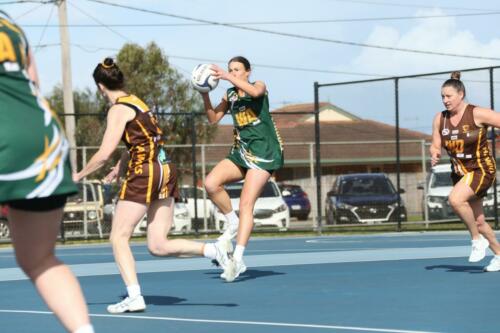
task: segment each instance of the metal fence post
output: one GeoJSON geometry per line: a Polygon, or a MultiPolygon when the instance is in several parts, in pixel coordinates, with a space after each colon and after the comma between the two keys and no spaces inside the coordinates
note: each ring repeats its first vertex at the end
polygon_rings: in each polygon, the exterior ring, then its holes
{"type": "MultiPolygon", "coordinates": [[[[206,165],[205,148],[205,144],[201,144],[201,159],[202,165],[201,163],[202,171],[202,184],[205,184],[206,165]]],[[[203,219],[204,227],[204,232],[208,232],[207,213],[207,197],[205,189],[203,192],[203,201],[204,215],[203,219]]]]}
{"type": "Polygon", "coordinates": [[[321,205],[321,170],[320,147],[320,134],[319,111],[319,86],[318,82],[314,82],[314,101],[315,123],[315,137],[316,159],[316,170],[317,204],[317,227],[318,233],[320,236],[322,232],[321,205]]]}
{"type": "MultiPolygon", "coordinates": [[[[494,225],[494,229],[498,229],[499,225],[498,212],[498,206],[497,185],[497,181],[495,177],[494,188],[494,216],[495,220],[494,225]]],[[[490,106],[494,111],[494,75],[493,68],[491,67],[489,68],[490,90],[490,106]]],[[[495,127],[492,127],[492,148],[493,158],[496,164],[496,134],[495,127]]]]}
{"type": "Polygon", "coordinates": [[[427,180],[426,167],[426,153],[425,140],[421,140],[422,162],[422,172],[424,177],[423,186],[423,205],[424,209],[423,210],[424,215],[424,219],[426,223],[426,229],[429,227],[427,198],[427,191],[428,191],[426,178],[427,180]]]}
{"type": "MultiPolygon", "coordinates": [[[[309,143],[309,151],[310,171],[310,175],[311,187],[314,188],[314,145],[313,143],[309,143]]],[[[317,213],[316,209],[311,209],[312,213],[313,223],[313,228],[318,228],[317,213]]],[[[316,202],[318,200],[317,195],[318,194],[314,194],[316,202]]]]}
{"type": "Polygon", "coordinates": [[[400,205],[401,207],[400,186],[400,142],[399,119],[399,78],[394,78],[395,86],[395,105],[396,137],[396,162],[397,184],[397,189],[398,193],[397,198],[397,232],[401,231],[401,212],[400,205]]]}
{"type": "Polygon", "coordinates": [[[193,183],[194,207],[195,217],[194,215],[195,227],[195,233],[198,234],[199,230],[198,226],[198,222],[197,199],[197,182],[196,165],[197,167],[196,158],[196,133],[195,118],[194,114],[190,116],[191,120],[191,124],[192,128],[191,130],[192,156],[193,183]]]}

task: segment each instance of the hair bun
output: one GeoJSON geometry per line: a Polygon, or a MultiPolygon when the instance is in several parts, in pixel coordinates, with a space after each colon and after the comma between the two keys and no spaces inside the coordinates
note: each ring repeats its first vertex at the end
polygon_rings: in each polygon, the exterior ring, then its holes
{"type": "Polygon", "coordinates": [[[451,79],[460,80],[461,76],[461,73],[459,71],[455,71],[451,73],[451,79]]]}
{"type": "Polygon", "coordinates": [[[115,63],[113,59],[109,57],[105,58],[101,64],[104,68],[110,68],[114,66],[115,64],[115,63]]]}

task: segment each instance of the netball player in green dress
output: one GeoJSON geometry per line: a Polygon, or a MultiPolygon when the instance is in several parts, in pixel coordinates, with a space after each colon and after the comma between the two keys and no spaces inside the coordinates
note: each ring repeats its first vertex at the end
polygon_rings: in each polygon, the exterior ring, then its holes
{"type": "Polygon", "coordinates": [[[94,332],[89,320],[87,306],[78,282],[67,266],[58,260],[53,253],[67,196],[76,192],[76,187],[71,179],[71,170],[68,159],[69,146],[60,124],[46,102],[41,96],[38,90],[38,79],[34,59],[23,32],[4,12],[0,11],[0,204],[9,205],[8,217],[17,263],[31,280],[45,302],[69,332],[86,333],[94,332]]]}
{"type": "Polygon", "coordinates": [[[239,56],[231,59],[228,64],[228,72],[215,65],[211,65],[216,78],[228,81],[233,85],[225,94],[219,104],[214,108],[211,103],[208,93],[202,93],[205,109],[209,122],[213,124],[218,123],[229,110],[232,117],[234,126],[234,142],[228,156],[217,164],[208,175],[205,182],[205,187],[211,199],[228,220],[228,226],[218,242],[228,244],[226,248],[230,250],[230,240],[237,235],[236,247],[232,257],[223,273],[222,277],[231,282],[247,269],[243,261],[243,254],[253,228],[253,212],[255,203],[264,187],[274,171],[282,167],[283,163],[283,149],[281,139],[269,111],[269,105],[268,94],[265,83],[261,81],[249,82],[251,71],[250,63],[246,58],[239,56]],[[224,184],[240,180],[244,180],[239,207],[239,220],[232,207],[230,199],[224,188],[224,184]]]}

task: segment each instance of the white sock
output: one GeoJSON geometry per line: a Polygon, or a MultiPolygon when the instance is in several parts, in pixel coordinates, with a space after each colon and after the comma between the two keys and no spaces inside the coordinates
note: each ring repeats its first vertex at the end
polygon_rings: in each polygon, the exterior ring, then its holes
{"type": "Polygon", "coordinates": [[[232,231],[234,232],[237,231],[239,223],[239,218],[236,214],[234,210],[227,214],[225,214],[226,219],[228,223],[228,228],[232,231]]]}
{"type": "Polygon", "coordinates": [[[94,330],[92,325],[91,324],[87,324],[87,325],[82,326],[75,331],[73,332],[76,333],[94,333],[94,330]]]}
{"type": "Polygon", "coordinates": [[[213,243],[209,243],[205,244],[203,253],[204,257],[211,259],[215,259],[216,257],[216,251],[215,247],[213,243]]]}
{"type": "Polygon", "coordinates": [[[128,286],[127,285],[127,290],[129,297],[133,298],[141,295],[141,290],[140,285],[136,284],[128,286]]]}
{"type": "Polygon", "coordinates": [[[238,261],[241,261],[245,250],[245,247],[240,245],[236,245],[233,255],[234,259],[238,261]]]}

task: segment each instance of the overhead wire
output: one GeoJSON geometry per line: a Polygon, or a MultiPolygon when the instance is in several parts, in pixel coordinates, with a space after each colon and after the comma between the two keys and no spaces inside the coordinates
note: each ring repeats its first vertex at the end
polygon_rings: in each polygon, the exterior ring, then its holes
{"type": "Polygon", "coordinates": [[[330,0],[332,1],[348,3],[355,3],[372,5],[387,6],[397,7],[416,8],[426,8],[433,9],[438,7],[442,9],[453,10],[460,10],[481,11],[485,11],[489,9],[468,8],[458,7],[451,7],[441,6],[435,5],[431,6],[419,4],[398,3],[384,2],[379,1],[359,0],[330,0]]]}
{"type": "Polygon", "coordinates": [[[52,17],[53,12],[55,7],[55,5],[53,5],[50,10],[49,15],[46,22],[45,26],[42,31],[39,38],[38,43],[34,46],[34,50],[32,51],[36,54],[38,52],[39,48],[38,46],[40,45],[45,35],[46,29],[47,31],[47,26],[49,23],[52,17]]]}
{"type": "MultiPolygon", "coordinates": [[[[21,14],[13,18],[15,19],[16,21],[25,16],[31,13],[44,6],[45,4],[43,3],[41,3],[36,6],[21,14]]],[[[47,27],[50,27],[50,25],[47,25],[47,27]]],[[[23,26],[24,28],[24,25],[23,26]]]]}
{"type": "Polygon", "coordinates": [[[55,0],[17,0],[15,1],[8,1],[0,2],[0,5],[14,4],[31,3],[38,3],[43,4],[54,3],[57,1],[55,0]]]}
{"type": "Polygon", "coordinates": [[[345,45],[379,49],[395,51],[428,55],[434,55],[452,57],[475,59],[500,61],[500,58],[496,57],[490,57],[466,54],[462,54],[423,50],[385,46],[373,44],[339,40],[320,37],[309,36],[292,33],[282,32],[255,28],[244,26],[239,26],[221,22],[218,22],[169,13],[119,4],[101,0],[88,0],[86,1],[98,3],[105,5],[137,11],[192,21],[204,23],[209,23],[215,26],[220,26],[243,30],[275,35],[280,36],[323,42],[345,45]]]}
{"type": "MultiPolygon", "coordinates": [[[[232,22],[224,22],[233,25],[282,25],[305,24],[332,23],[340,23],[384,21],[401,20],[418,20],[442,18],[459,17],[486,16],[499,15],[500,11],[494,11],[496,12],[472,13],[451,14],[435,15],[411,16],[384,17],[362,18],[351,18],[329,19],[305,20],[265,21],[232,22]]],[[[110,27],[142,27],[146,28],[153,27],[168,27],[191,26],[207,26],[214,25],[211,23],[127,23],[125,24],[106,24],[110,27]]],[[[82,28],[87,28],[100,27],[100,24],[68,24],[67,27],[82,28]]],[[[25,24],[24,27],[41,27],[41,24],[25,24]]],[[[60,25],[51,25],[48,27],[58,28],[60,25]]]]}
{"type": "MultiPolygon", "coordinates": [[[[86,16],[90,18],[96,22],[100,25],[108,30],[114,34],[120,37],[129,43],[133,42],[131,39],[115,30],[111,28],[106,24],[77,6],[72,2],[74,1],[67,1],[69,5],[73,7],[86,16]]],[[[186,69],[174,64],[172,64],[173,66],[186,73],[190,74],[190,71],[186,70],[186,69]]],[[[76,45],[76,46],[82,48],[80,49],[85,49],[80,45],[76,45]]],[[[114,50],[119,52],[119,49],[114,50]]]]}
{"type": "Polygon", "coordinates": [[[131,41],[129,38],[115,30],[110,27],[109,25],[102,22],[79,7],[75,5],[72,1],[67,1],[67,2],[70,6],[75,8],[75,9],[91,19],[96,22],[101,26],[105,28],[123,39],[129,42],[131,41]]]}

